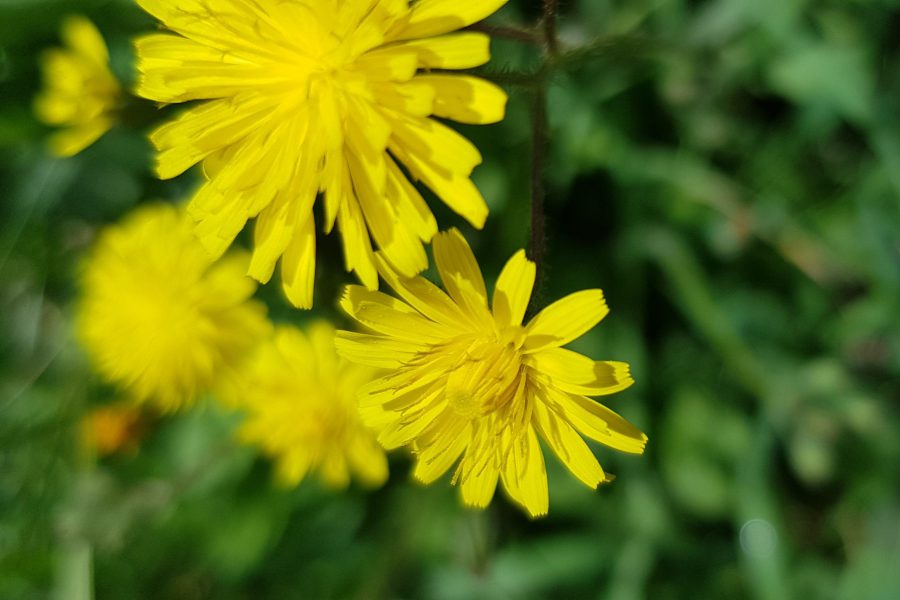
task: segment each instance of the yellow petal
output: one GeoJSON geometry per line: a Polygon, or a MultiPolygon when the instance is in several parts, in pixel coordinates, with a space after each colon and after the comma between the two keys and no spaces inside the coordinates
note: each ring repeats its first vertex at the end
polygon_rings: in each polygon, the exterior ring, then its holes
{"type": "MultiPolygon", "coordinates": [[[[355,271],[361,282],[369,289],[374,290],[378,288],[378,277],[374,262],[374,257],[369,236],[357,199],[345,194],[341,200],[341,207],[338,212],[337,219],[339,229],[342,236],[347,270],[355,271]]],[[[349,181],[344,189],[351,189],[349,181]]]]}
{"type": "Polygon", "coordinates": [[[416,275],[428,266],[428,260],[420,239],[398,218],[384,193],[387,176],[383,153],[379,152],[368,163],[355,152],[347,152],[347,161],[358,199],[370,231],[386,257],[400,273],[408,277],[416,275]]]}
{"type": "Polygon", "coordinates": [[[368,290],[359,286],[346,286],[340,304],[345,312],[366,327],[388,336],[392,336],[415,343],[437,343],[453,333],[423,317],[406,304],[380,292],[368,290]]]}
{"type": "Polygon", "coordinates": [[[81,126],[64,129],[51,135],[49,141],[50,149],[53,154],[60,157],[70,157],[80,152],[95,142],[112,127],[112,120],[108,118],[99,118],[81,126]]]}
{"type": "Polygon", "coordinates": [[[311,457],[306,451],[299,449],[295,449],[283,455],[279,461],[276,475],[280,483],[287,486],[295,486],[301,481],[309,470],[311,457]]]}
{"type": "Polygon", "coordinates": [[[602,291],[596,289],[576,292],[557,301],[545,308],[529,322],[526,328],[526,339],[523,347],[526,352],[534,352],[547,348],[563,346],[586,333],[604,318],[609,312],[602,291]]]}
{"type": "Polygon", "coordinates": [[[549,508],[549,498],[546,471],[543,457],[537,437],[533,428],[529,426],[519,437],[511,440],[508,454],[501,473],[502,482],[511,499],[521,505],[533,517],[546,515],[549,508]]]}
{"type": "Polygon", "coordinates": [[[550,379],[548,384],[568,392],[583,395],[609,395],[626,389],[634,383],[627,363],[612,361],[595,361],[581,354],[562,348],[549,348],[532,355],[533,364],[536,371],[550,379]]]}
{"type": "Polygon", "coordinates": [[[542,401],[536,399],[534,407],[534,414],[536,425],[541,436],[548,444],[559,459],[577,478],[591,488],[595,488],[606,479],[606,475],[586,443],[570,425],[551,411],[542,401]]]}
{"type": "Polygon", "coordinates": [[[404,411],[402,418],[385,427],[379,432],[378,441],[384,448],[389,450],[396,449],[411,443],[425,430],[430,427],[441,414],[447,411],[447,403],[439,388],[427,395],[418,403],[417,410],[412,414],[407,414],[411,411],[404,411]]]}
{"type": "Polygon", "coordinates": [[[408,48],[401,46],[391,46],[370,51],[355,61],[355,68],[364,73],[366,77],[376,81],[393,81],[397,82],[408,81],[415,75],[418,65],[418,52],[413,48],[408,48]]]}
{"type": "Polygon", "coordinates": [[[387,193],[395,202],[398,215],[403,221],[413,227],[422,241],[429,242],[437,232],[437,225],[434,216],[420,194],[401,171],[391,157],[387,156],[388,170],[387,193]]]}
{"type": "Polygon", "coordinates": [[[552,388],[544,388],[538,393],[554,405],[576,429],[589,438],[626,453],[642,454],[647,443],[647,436],[617,413],[591,399],[575,394],[569,394],[557,391],[552,388]]]}
{"type": "Polygon", "coordinates": [[[415,178],[423,182],[454,211],[463,217],[475,227],[479,229],[483,228],[489,211],[487,205],[478,189],[467,176],[460,175],[433,163],[430,159],[409,153],[403,145],[392,142],[389,146],[390,151],[407,167],[415,178]]]}
{"type": "Polygon", "coordinates": [[[501,88],[490,82],[476,77],[460,75],[435,75],[418,75],[412,83],[425,85],[433,90],[433,115],[467,124],[487,124],[503,121],[507,102],[507,95],[501,88]]]}
{"type": "Polygon", "coordinates": [[[478,508],[483,508],[488,506],[494,495],[499,477],[499,468],[494,460],[489,460],[484,466],[472,472],[461,483],[461,490],[463,502],[467,505],[478,508]]]}
{"type": "Polygon", "coordinates": [[[495,12],[507,2],[507,0],[420,0],[412,5],[411,12],[408,20],[400,25],[389,35],[387,39],[407,39],[428,37],[457,30],[484,19],[495,12]]]}
{"type": "Polygon", "coordinates": [[[269,205],[258,215],[254,229],[254,244],[253,257],[248,272],[249,276],[263,283],[268,282],[272,275],[276,262],[290,242],[294,232],[295,221],[287,203],[281,203],[277,205],[269,205]]]}
{"type": "Polygon", "coordinates": [[[105,69],[109,61],[109,57],[106,45],[101,34],[90,20],[82,16],[69,16],[64,22],[62,28],[62,36],[67,45],[84,57],[105,69]]]}
{"type": "Polygon", "coordinates": [[[434,261],[445,287],[453,299],[459,304],[465,306],[470,298],[463,293],[460,284],[460,280],[468,282],[475,293],[479,305],[487,307],[487,295],[482,274],[473,253],[465,239],[457,229],[453,228],[447,231],[439,233],[433,240],[434,261]]]}
{"type": "Polygon", "coordinates": [[[291,241],[287,247],[282,260],[282,272],[283,288],[288,298],[293,305],[299,308],[308,309],[312,308],[315,273],[316,240],[313,214],[308,214],[304,223],[300,228],[295,230],[291,241]]]}
{"type": "Polygon", "coordinates": [[[464,69],[473,68],[484,64],[490,60],[490,38],[486,34],[475,32],[466,32],[437,37],[418,39],[403,43],[399,47],[413,50],[418,54],[419,68],[430,69],[464,69]]]}
{"type": "Polygon", "coordinates": [[[494,317],[501,326],[520,325],[528,308],[536,274],[536,265],[527,258],[524,250],[520,250],[507,262],[496,283],[493,295],[492,308],[494,317]]]}
{"type": "Polygon", "coordinates": [[[353,362],[386,369],[397,369],[408,364],[423,347],[416,344],[373,335],[342,331],[338,331],[334,340],[335,347],[339,355],[353,362]]]}
{"type": "Polygon", "coordinates": [[[417,460],[413,475],[420,483],[431,484],[449,470],[469,444],[471,436],[471,428],[466,421],[453,415],[448,411],[436,420],[433,429],[433,433],[426,432],[424,436],[417,441],[417,460]]]}
{"type": "Polygon", "coordinates": [[[445,292],[423,277],[404,278],[399,276],[390,265],[376,255],[379,272],[391,288],[406,302],[423,315],[433,321],[461,330],[468,327],[469,321],[466,316],[445,292]]]}
{"type": "Polygon", "coordinates": [[[413,118],[391,118],[391,126],[393,131],[392,144],[402,146],[407,153],[411,153],[439,168],[454,174],[469,176],[474,168],[482,162],[482,156],[476,147],[467,139],[455,131],[433,119],[413,118]]]}
{"type": "MultiPolygon", "coordinates": [[[[160,152],[157,158],[157,175],[163,179],[169,179],[177,176],[218,149],[237,143],[267,124],[272,111],[267,102],[256,99],[246,101],[229,99],[208,102],[184,111],[175,119],[161,126],[150,135],[150,140],[160,152]]],[[[302,143],[302,138],[290,143],[302,143]]]]}

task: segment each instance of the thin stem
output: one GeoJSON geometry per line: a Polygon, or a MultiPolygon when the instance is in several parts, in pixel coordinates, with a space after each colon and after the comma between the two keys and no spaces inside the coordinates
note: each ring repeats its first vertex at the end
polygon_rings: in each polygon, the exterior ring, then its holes
{"type": "Polygon", "coordinates": [[[543,0],[544,61],[542,66],[535,76],[535,84],[533,89],[532,122],[533,141],[532,147],[531,190],[531,237],[529,251],[529,256],[536,266],[535,288],[533,292],[530,312],[534,313],[542,304],[543,283],[546,276],[544,262],[546,250],[546,219],[544,211],[545,198],[544,175],[546,153],[549,145],[549,128],[547,108],[547,91],[554,61],[560,52],[556,29],[556,20],[558,9],[558,0],[543,0]]]}
{"type": "Polygon", "coordinates": [[[483,23],[477,23],[468,27],[469,30],[481,32],[489,35],[492,37],[508,39],[521,42],[532,45],[541,46],[543,42],[542,36],[530,29],[521,28],[513,26],[496,26],[483,23]]]}
{"type": "Polygon", "coordinates": [[[532,298],[532,308],[540,306],[544,276],[544,260],[546,248],[546,237],[545,230],[546,220],[544,212],[545,191],[544,184],[544,167],[548,138],[548,127],[546,87],[546,83],[543,82],[535,88],[533,95],[532,120],[533,139],[532,144],[531,188],[531,236],[529,252],[529,258],[535,263],[537,271],[535,288],[532,298]]]}
{"type": "Polygon", "coordinates": [[[542,21],[544,32],[544,41],[550,56],[554,57],[559,54],[559,45],[556,27],[556,22],[558,11],[558,0],[543,0],[543,17],[542,21]]]}

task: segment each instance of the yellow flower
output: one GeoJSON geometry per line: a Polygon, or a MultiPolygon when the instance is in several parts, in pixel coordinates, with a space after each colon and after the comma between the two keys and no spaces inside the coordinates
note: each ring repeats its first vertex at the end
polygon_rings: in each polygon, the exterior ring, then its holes
{"type": "Polygon", "coordinates": [[[182,209],[162,204],[139,208],[119,224],[107,228],[101,234],[87,262],[82,279],[82,296],[77,313],[77,333],[93,364],[105,380],[128,390],[140,401],[148,401],[167,412],[195,402],[198,396],[226,382],[235,368],[270,330],[263,305],[250,299],[257,285],[244,274],[249,257],[242,253],[233,253],[214,263],[194,237],[192,222],[182,209]]]}
{"type": "Polygon", "coordinates": [[[122,403],[92,409],[82,420],[81,425],[82,442],[85,447],[95,452],[100,456],[105,456],[119,452],[132,453],[137,450],[139,441],[145,430],[145,426],[140,409],[131,403],[122,403]]]}
{"type": "Polygon", "coordinates": [[[316,471],[329,486],[341,488],[348,484],[351,470],[365,484],[375,486],[383,484],[388,475],[387,459],[372,434],[362,423],[357,410],[356,397],[359,388],[373,379],[376,370],[344,361],[334,351],[334,328],[326,322],[317,322],[310,327],[307,335],[291,326],[279,326],[272,341],[262,347],[244,374],[240,403],[247,416],[240,432],[243,441],[259,445],[266,454],[276,459],[279,480],[290,485],[298,484],[308,472],[316,471]]]}
{"type": "Polygon", "coordinates": [[[92,144],[113,126],[120,97],[120,87],[116,79],[109,69],[109,55],[101,34],[89,20],[80,16],[71,16],[63,22],[62,37],[67,47],[52,49],[44,53],[41,60],[46,89],[35,99],[35,111],[39,119],[50,125],[67,127],[50,138],[51,151],[58,156],[68,157],[76,154],[92,144]]]}
{"type": "Polygon", "coordinates": [[[585,396],[607,395],[629,387],[633,382],[626,363],[596,361],[562,347],[594,327],[608,312],[601,290],[582,291],[558,300],[522,326],[535,278],[535,267],[522,250],[509,260],[496,283],[491,309],[480,269],[465,239],[455,229],[436,235],[433,245],[435,263],[448,294],[422,277],[402,278],[378,256],[381,274],[402,300],[357,286],[348,286],[341,303],[345,311],[374,334],[339,332],[336,342],[339,354],[362,364],[391,369],[391,373],[365,387],[360,398],[363,420],[380,430],[379,441],[388,449],[410,445],[417,457],[414,477],[427,484],[436,480],[461,457],[452,482],[460,485],[464,503],[478,507],[489,505],[499,478],[510,497],[535,517],[548,512],[548,488],[539,435],[577,478],[592,488],[609,479],[579,433],[620,451],[642,454],[647,437],[617,414],[585,396]]]}
{"type": "Polygon", "coordinates": [[[253,0],[137,0],[140,5],[176,34],[152,34],[137,40],[140,96],[164,103],[203,101],[151,134],[158,151],[158,176],[171,179],[202,160],[206,182],[189,205],[203,243],[215,254],[224,251],[250,218],[255,218],[255,253],[248,273],[263,283],[269,280],[280,256],[284,292],[297,307],[312,306],[315,263],[315,227],[312,207],[319,192],[323,193],[325,232],[330,232],[336,223],[342,237],[347,271],[354,271],[370,290],[378,286],[371,239],[404,275],[413,276],[428,267],[423,244],[437,232],[434,216],[406,175],[425,183],[456,212],[480,229],[489,210],[469,177],[482,156],[469,141],[431,116],[477,125],[502,120],[507,96],[496,86],[478,78],[445,72],[477,66],[489,61],[489,37],[477,32],[452,33],[495,12],[506,0],[459,1],[449,0],[321,0],[261,1],[253,0]]]}

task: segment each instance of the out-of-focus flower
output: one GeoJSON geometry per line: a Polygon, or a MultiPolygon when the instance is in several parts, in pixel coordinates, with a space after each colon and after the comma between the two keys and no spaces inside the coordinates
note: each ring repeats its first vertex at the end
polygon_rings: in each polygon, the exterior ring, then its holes
{"type": "Polygon", "coordinates": [[[85,415],[81,422],[81,432],[83,445],[100,456],[105,456],[117,453],[132,453],[136,451],[140,440],[144,433],[145,425],[140,408],[132,403],[120,403],[96,408],[85,415]]]}
{"type": "Polygon", "coordinates": [[[102,231],[87,261],[82,278],[82,293],[77,316],[77,334],[102,378],[125,389],[141,401],[150,402],[163,411],[172,411],[193,403],[198,396],[228,382],[234,370],[270,330],[263,305],[250,299],[257,285],[244,275],[249,258],[245,253],[235,252],[215,263],[194,236],[192,222],[182,209],[163,203],[141,207],[121,222],[102,231]]]}
{"type": "Polygon", "coordinates": [[[432,117],[477,124],[498,122],[505,114],[506,94],[495,85],[474,77],[447,72],[482,65],[489,60],[489,37],[482,33],[455,31],[493,13],[507,0],[459,1],[447,0],[303,0],[268,2],[237,0],[138,0],[139,4],[173,32],[148,35],[137,40],[140,96],[167,104],[203,100],[151,134],[152,141],[159,150],[158,175],[170,179],[201,161],[207,180],[189,206],[201,240],[215,255],[225,250],[248,220],[255,217],[255,246],[249,274],[263,283],[269,280],[280,256],[284,291],[296,307],[312,306],[315,263],[314,201],[323,191],[325,231],[337,224],[342,237],[347,271],[354,271],[369,289],[377,289],[378,278],[373,259],[372,239],[402,274],[412,277],[428,266],[423,244],[438,231],[432,213],[407,176],[420,180],[476,227],[482,227],[489,208],[469,177],[483,157],[468,140],[432,117]]]}
{"type": "Polygon", "coordinates": [[[326,322],[317,322],[308,328],[308,335],[291,326],[278,326],[271,342],[262,346],[253,361],[246,370],[242,381],[239,404],[247,416],[239,434],[244,442],[259,445],[265,453],[276,460],[279,480],[289,485],[298,484],[309,472],[316,472],[329,486],[341,488],[348,484],[351,472],[366,485],[380,486],[388,477],[387,460],[373,433],[364,426],[358,413],[356,400],[359,389],[377,374],[376,370],[345,361],[336,354],[334,347],[334,328],[326,322]]]}
{"type": "Polygon", "coordinates": [[[80,16],[72,16],[63,21],[62,36],[66,48],[56,48],[46,51],[41,60],[45,87],[35,100],[35,112],[39,119],[48,124],[65,128],[50,137],[50,148],[55,155],[66,157],[77,154],[95,142],[114,125],[121,94],[120,85],[109,69],[109,55],[101,34],[87,18],[80,16]]]}
{"type": "Polygon", "coordinates": [[[600,289],[577,292],[550,305],[523,326],[535,278],[535,267],[522,250],[509,260],[496,283],[491,308],[478,264],[461,233],[453,229],[434,237],[434,259],[447,293],[422,277],[402,278],[384,260],[378,260],[381,274],[402,300],[357,286],[348,286],[341,303],[346,312],[374,334],[338,332],[337,351],[351,361],[392,370],[362,390],[360,403],[364,421],[380,430],[379,441],[388,449],[409,445],[417,456],[414,477],[425,483],[433,482],[459,460],[452,482],[460,485],[464,503],[478,507],[489,505],[499,478],[510,497],[535,517],[548,512],[548,493],[545,466],[538,438],[542,438],[575,476],[592,488],[609,479],[580,435],[628,453],[642,454],[647,437],[613,411],[587,397],[615,393],[634,383],[626,363],[597,361],[561,347],[586,333],[609,312],[600,289]]]}

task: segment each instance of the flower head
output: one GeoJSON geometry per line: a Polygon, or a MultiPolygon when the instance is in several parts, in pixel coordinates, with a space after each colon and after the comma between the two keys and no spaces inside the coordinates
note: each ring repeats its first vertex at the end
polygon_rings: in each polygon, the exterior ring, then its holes
{"type": "Polygon", "coordinates": [[[141,207],[122,222],[103,230],[88,260],[82,278],[82,296],[77,315],[77,334],[98,372],[109,382],[124,388],[140,401],[148,401],[165,411],[179,409],[226,380],[269,329],[264,305],[250,299],[257,285],[244,274],[249,257],[235,252],[214,263],[194,236],[192,222],[182,209],[161,204],[141,207]]]}
{"type": "Polygon", "coordinates": [[[114,113],[120,98],[120,86],[108,67],[109,59],[108,52],[101,34],[89,20],[81,16],[71,16],[63,23],[62,36],[67,48],[50,49],[42,57],[42,66],[46,89],[35,99],[35,111],[39,119],[50,125],[62,126],[67,128],[51,136],[50,145],[53,154],[66,157],[77,154],[92,144],[111,128],[115,120],[114,113]]]}
{"type": "Polygon", "coordinates": [[[242,378],[239,404],[247,415],[240,434],[244,441],[260,445],[264,452],[276,459],[278,476],[285,483],[292,485],[300,482],[308,472],[316,471],[325,482],[335,488],[348,485],[351,470],[363,483],[375,486],[383,484],[388,475],[387,461],[373,434],[362,423],[357,410],[356,397],[359,388],[373,379],[375,369],[350,363],[340,358],[334,350],[335,330],[325,321],[313,324],[306,334],[291,326],[278,327],[272,341],[262,346],[242,378]]]}
{"type": "Polygon", "coordinates": [[[480,268],[461,233],[453,229],[433,239],[434,259],[447,293],[422,277],[402,278],[384,261],[378,262],[381,274],[401,299],[349,285],[341,302],[343,309],[373,334],[339,332],[336,344],[341,355],[363,364],[391,369],[390,373],[365,387],[361,395],[361,414],[368,423],[380,429],[379,441],[388,449],[409,445],[417,456],[414,477],[427,484],[437,479],[459,460],[454,477],[467,504],[482,508],[490,502],[499,478],[510,497],[535,517],[548,511],[548,493],[545,467],[538,437],[542,438],[575,476],[591,488],[609,479],[580,435],[628,453],[642,454],[647,437],[617,414],[587,397],[615,393],[633,384],[626,363],[596,361],[562,347],[594,327],[608,312],[601,290],[579,291],[548,306],[526,324],[522,324],[535,279],[535,266],[521,250],[508,261],[497,282],[490,307],[480,268]]]}
{"type": "Polygon", "coordinates": [[[481,227],[489,210],[469,177],[482,156],[469,141],[431,116],[467,123],[491,123],[503,119],[506,97],[501,89],[481,79],[445,72],[477,66],[489,61],[489,38],[480,32],[453,32],[495,12],[507,0],[459,1],[449,0],[303,0],[137,0],[140,5],[175,33],[150,34],[137,41],[140,95],[163,103],[202,101],[153,133],[151,139],[159,150],[158,173],[162,178],[174,177],[200,161],[207,180],[189,205],[203,243],[215,254],[224,251],[250,218],[255,218],[255,247],[249,273],[261,282],[268,281],[280,256],[284,290],[295,306],[311,307],[315,264],[315,227],[312,207],[320,191],[324,197],[324,229],[329,232],[336,223],[342,237],[346,264],[370,290],[378,286],[371,239],[404,275],[413,276],[428,266],[423,244],[437,232],[434,217],[407,175],[420,180],[473,225],[481,227]]]}

